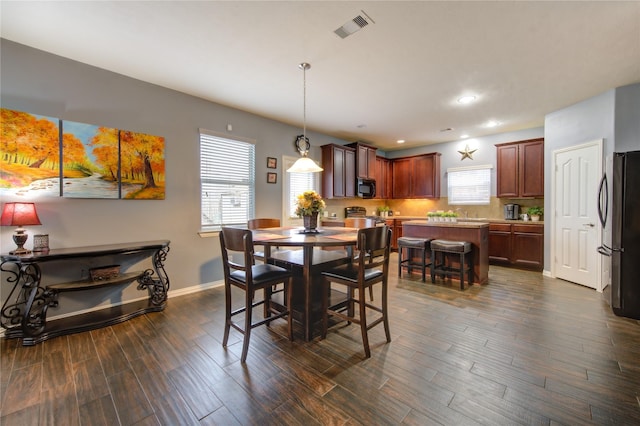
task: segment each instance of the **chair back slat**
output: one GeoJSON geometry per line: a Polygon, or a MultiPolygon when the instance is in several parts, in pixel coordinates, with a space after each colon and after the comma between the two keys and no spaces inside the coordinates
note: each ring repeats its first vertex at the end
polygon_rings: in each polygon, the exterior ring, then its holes
{"type": "Polygon", "coordinates": [[[247,225],[249,230],[263,229],[267,228],[280,227],[281,225],[280,219],[274,218],[256,218],[249,220],[247,225]]]}

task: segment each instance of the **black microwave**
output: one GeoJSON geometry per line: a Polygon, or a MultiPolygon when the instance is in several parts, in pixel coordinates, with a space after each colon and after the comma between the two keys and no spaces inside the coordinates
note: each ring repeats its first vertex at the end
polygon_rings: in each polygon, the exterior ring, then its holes
{"type": "Polygon", "coordinates": [[[357,196],[363,198],[374,198],[376,194],[376,184],[375,180],[371,179],[363,179],[359,178],[357,182],[357,196]]]}

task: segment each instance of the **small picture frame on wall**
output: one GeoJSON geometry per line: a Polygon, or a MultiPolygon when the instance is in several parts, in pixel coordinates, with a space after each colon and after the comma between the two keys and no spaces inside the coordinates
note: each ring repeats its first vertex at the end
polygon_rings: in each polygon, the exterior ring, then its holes
{"type": "Polygon", "coordinates": [[[276,173],[271,172],[267,173],[267,183],[273,184],[277,183],[277,173],[276,173]]]}
{"type": "Polygon", "coordinates": [[[267,168],[274,169],[278,168],[277,167],[277,159],[273,157],[267,157],[267,168]]]}

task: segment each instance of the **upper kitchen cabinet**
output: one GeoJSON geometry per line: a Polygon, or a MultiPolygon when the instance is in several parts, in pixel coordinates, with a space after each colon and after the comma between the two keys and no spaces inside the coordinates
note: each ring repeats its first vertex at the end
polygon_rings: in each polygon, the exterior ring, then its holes
{"type": "Polygon", "coordinates": [[[381,157],[376,157],[375,179],[376,181],[376,199],[383,199],[392,198],[392,164],[391,160],[381,157]]]}
{"type": "Polygon", "coordinates": [[[440,198],[440,153],[431,153],[417,156],[394,159],[392,163],[392,192],[393,198],[440,198]]]}
{"type": "Polygon", "coordinates": [[[356,153],[354,148],[338,145],[330,144],[321,146],[322,152],[322,165],[323,169],[322,176],[322,193],[323,197],[328,199],[354,197],[356,188],[355,175],[356,153]]]}
{"type": "Polygon", "coordinates": [[[348,144],[345,146],[353,148],[356,150],[356,178],[369,179],[376,179],[376,154],[377,148],[369,145],[363,144],[359,142],[348,144]]]}
{"type": "Polygon", "coordinates": [[[544,197],[544,138],[495,145],[497,152],[497,197],[509,198],[544,197]]]}

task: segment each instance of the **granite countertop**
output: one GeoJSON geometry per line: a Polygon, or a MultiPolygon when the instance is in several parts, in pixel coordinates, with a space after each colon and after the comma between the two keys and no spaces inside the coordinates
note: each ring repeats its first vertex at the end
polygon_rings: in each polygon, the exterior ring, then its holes
{"type": "Polygon", "coordinates": [[[442,227],[469,228],[481,228],[489,226],[489,222],[472,221],[468,221],[446,222],[438,222],[423,220],[408,220],[402,222],[402,225],[415,225],[419,226],[442,227]]]}
{"type": "MultiPolygon", "coordinates": [[[[501,218],[475,218],[477,217],[464,218],[458,217],[458,222],[478,222],[495,223],[518,224],[544,224],[543,221],[534,222],[530,220],[529,221],[517,220],[508,220],[501,218]]],[[[415,220],[426,221],[426,216],[403,216],[399,215],[386,218],[388,219],[415,220]]]]}

